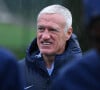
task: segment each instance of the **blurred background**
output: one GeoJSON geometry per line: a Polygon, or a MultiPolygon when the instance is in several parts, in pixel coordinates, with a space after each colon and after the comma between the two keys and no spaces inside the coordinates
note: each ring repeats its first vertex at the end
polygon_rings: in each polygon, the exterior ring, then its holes
{"type": "Polygon", "coordinates": [[[21,59],[25,56],[26,50],[29,44],[36,36],[36,19],[38,14],[41,9],[49,5],[54,4],[60,4],[68,8],[69,8],[72,13],[73,19],[73,28],[74,32],[78,37],[79,42],[83,52],[87,51],[90,47],[89,48],[89,44],[85,27],[89,21],[91,15],[95,15],[99,13],[100,11],[100,6],[99,8],[100,0],[0,0],[0,45],[9,49],[19,58],[17,59],[21,59]]]}

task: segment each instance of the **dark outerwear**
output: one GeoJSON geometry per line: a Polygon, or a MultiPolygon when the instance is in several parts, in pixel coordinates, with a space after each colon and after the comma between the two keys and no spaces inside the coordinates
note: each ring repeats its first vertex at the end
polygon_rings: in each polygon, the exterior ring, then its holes
{"type": "Polygon", "coordinates": [[[51,84],[53,79],[55,79],[55,78],[57,75],[57,73],[62,66],[64,66],[64,64],[69,62],[74,58],[81,58],[82,54],[79,44],[77,40],[77,37],[73,34],[70,39],[71,40],[67,41],[67,43],[65,51],[63,54],[57,55],[55,57],[54,64],[54,68],[52,73],[50,77],[47,70],[48,69],[46,69],[44,61],[42,56],[39,51],[37,44],[37,40],[36,39],[34,40],[33,41],[27,51],[27,54],[25,59],[20,62],[20,64],[23,74],[25,85],[25,89],[28,90],[48,90],[51,84]]]}
{"type": "Polygon", "coordinates": [[[19,73],[19,69],[17,61],[15,57],[10,51],[3,48],[0,48],[0,90],[24,90],[23,87],[21,79],[21,75],[19,73]]]}
{"type": "Polygon", "coordinates": [[[77,62],[73,61],[71,64],[64,67],[63,68],[60,72],[59,76],[56,78],[52,86],[51,90],[100,90],[100,53],[99,53],[95,50],[90,50],[92,51],[88,51],[84,57],[83,55],[83,58],[76,61],[77,62]]]}

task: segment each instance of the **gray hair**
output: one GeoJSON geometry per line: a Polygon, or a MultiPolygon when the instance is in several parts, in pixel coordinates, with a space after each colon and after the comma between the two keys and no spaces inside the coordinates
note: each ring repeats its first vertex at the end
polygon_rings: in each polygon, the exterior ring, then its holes
{"type": "Polygon", "coordinates": [[[51,5],[49,6],[48,6],[41,10],[39,14],[38,13],[38,18],[39,18],[41,14],[47,14],[45,13],[50,14],[56,13],[57,14],[63,15],[66,21],[65,29],[65,33],[72,25],[72,15],[70,11],[68,11],[70,10],[65,7],[61,5],[51,5]]]}

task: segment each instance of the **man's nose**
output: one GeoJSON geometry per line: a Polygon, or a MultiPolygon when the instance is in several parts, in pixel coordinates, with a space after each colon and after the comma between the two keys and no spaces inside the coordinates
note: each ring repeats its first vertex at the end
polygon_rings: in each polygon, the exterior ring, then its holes
{"type": "Polygon", "coordinates": [[[50,38],[50,34],[48,30],[45,30],[43,34],[42,33],[42,38],[45,39],[49,39],[50,38]]]}

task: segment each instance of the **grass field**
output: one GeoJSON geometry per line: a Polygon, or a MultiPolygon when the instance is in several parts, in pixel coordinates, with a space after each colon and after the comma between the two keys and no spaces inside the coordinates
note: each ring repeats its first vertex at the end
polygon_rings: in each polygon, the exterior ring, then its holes
{"type": "Polygon", "coordinates": [[[10,24],[2,24],[1,22],[0,27],[0,45],[11,49],[14,50],[19,49],[18,51],[19,53],[20,49],[25,48],[23,47],[26,46],[30,43],[29,42],[33,41],[32,40],[36,35],[36,30],[32,29],[31,27],[29,28],[30,27],[16,25],[10,24]]]}

